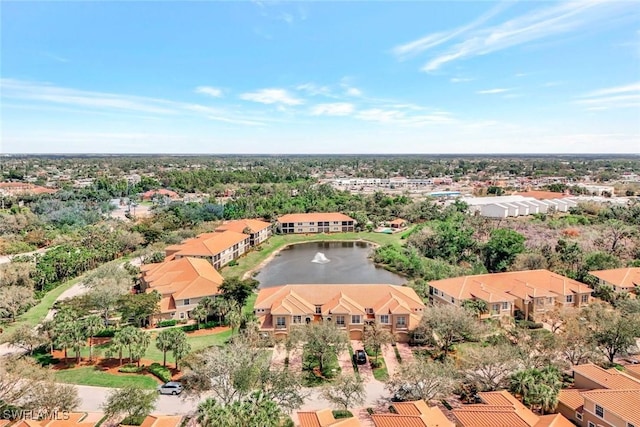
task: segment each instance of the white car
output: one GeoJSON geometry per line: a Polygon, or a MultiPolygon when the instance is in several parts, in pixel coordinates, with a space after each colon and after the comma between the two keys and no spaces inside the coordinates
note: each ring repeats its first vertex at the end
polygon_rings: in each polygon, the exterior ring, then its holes
{"type": "Polygon", "coordinates": [[[168,382],[162,385],[158,386],[158,392],[161,394],[173,395],[177,395],[181,394],[182,390],[182,386],[179,382],[175,382],[171,381],[173,382],[168,382]]]}

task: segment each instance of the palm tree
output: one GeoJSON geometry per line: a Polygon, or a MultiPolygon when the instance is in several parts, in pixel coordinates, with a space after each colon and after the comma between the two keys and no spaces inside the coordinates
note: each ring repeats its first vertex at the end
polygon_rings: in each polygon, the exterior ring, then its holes
{"type": "Polygon", "coordinates": [[[110,342],[110,346],[113,350],[113,351],[117,352],[119,360],[119,365],[122,365],[123,361],[122,362],[123,356],[123,350],[126,346],[126,344],[122,338],[121,334],[120,336],[116,331],[116,333],[110,342]]]}
{"type": "Polygon", "coordinates": [[[122,346],[127,348],[129,353],[129,364],[133,363],[133,354],[132,349],[135,344],[138,333],[138,329],[133,326],[127,326],[119,330],[118,330],[114,336],[122,346]]]}
{"type": "Polygon", "coordinates": [[[208,313],[206,309],[200,305],[199,305],[191,311],[191,314],[192,318],[196,319],[197,329],[199,329],[201,321],[207,317],[207,313],[208,313]]]}
{"type": "Polygon", "coordinates": [[[536,380],[535,379],[529,370],[523,370],[515,373],[511,376],[510,381],[510,386],[509,391],[515,395],[519,395],[523,398],[528,395],[529,391],[536,380]]]}
{"type": "Polygon", "coordinates": [[[132,348],[133,357],[137,362],[137,366],[140,367],[140,360],[144,355],[147,349],[150,344],[151,339],[150,334],[138,329],[134,341],[132,348]]]}
{"type": "Polygon", "coordinates": [[[227,314],[226,318],[226,322],[227,321],[232,330],[232,336],[234,332],[239,327],[242,321],[242,315],[240,311],[241,310],[233,309],[227,314]]]}
{"type": "Polygon", "coordinates": [[[156,348],[163,352],[163,366],[167,367],[166,366],[166,354],[171,348],[173,340],[173,329],[167,329],[162,331],[157,335],[156,340],[156,348]]]}
{"type": "Polygon", "coordinates": [[[80,363],[81,357],[80,355],[82,347],[86,345],[87,336],[84,328],[81,322],[75,321],[72,326],[68,332],[69,343],[71,348],[75,351],[76,355],[76,363],[80,363]]]}
{"type": "Polygon", "coordinates": [[[175,369],[179,371],[179,361],[187,355],[191,351],[191,347],[187,340],[186,334],[182,330],[178,329],[174,329],[172,332],[172,340],[171,347],[172,351],[175,361],[175,369]]]}
{"type": "Polygon", "coordinates": [[[40,334],[49,345],[49,352],[53,354],[55,339],[55,322],[52,320],[44,320],[38,327],[38,331],[40,334]]]}
{"type": "Polygon", "coordinates": [[[86,318],[85,318],[83,323],[86,333],[89,337],[89,360],[91,363],[93,355],[93,339],[96,334],[104,329],[104,325],[103,321],[100,317],[95,315],[92,315],[86,318]]]}

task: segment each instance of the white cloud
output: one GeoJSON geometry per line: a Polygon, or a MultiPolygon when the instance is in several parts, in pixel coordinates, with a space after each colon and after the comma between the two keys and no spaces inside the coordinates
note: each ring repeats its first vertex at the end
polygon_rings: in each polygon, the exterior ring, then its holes
{"type": "Polygon", "coordinates": [[[507,3],[502,3],[492,9],[474,21],[467,25],[458,28],[449,32],[441,32],[428,35],[421,38],[393,48],[392,52],[401,60],[442,44],[454,38],[467,32],[484,23],[505,9],[507,3]]]}
{"type": "Polygon", "coordinates": [[[473,81],[473,79],[471,78],[467,78],[453,77],[455,78],[451,78],[450,81],[452,83],[463,83],[473,81]]]}
{"type": "Polygon", "coordinates": [[[605,110],[619,108],[625,108],[640,107],[640,82],[632,84],[608,88],[600,89],[588,93],[576,101],[576,103],[584,106],[590,111],[605,110]]]}
{"type": "Polygon", "coordinates": [[[362,91],[359,89],[353,87],[349,87],[348,89],[347,87],[346,93],[348,96],[352,96],[357,97],[362,96],[362,91]]]}
{"type": "Polygon", "coordinates": [[[512,89],[506,88],[492,88],[494,89],[489,89],[477,91],[476,93],[479,94],[498,94],[507,92],[511,90],[512,89]]]}
{"type": "MultiPolygon", "coordinates": [[[[552,6],[541,8],[495,25],[484,28],[476,29],[477,21],[448,33],[436,33],[417,41],[407,44],[402,52],[420,52],[456,38],[460,41],[449,47],[431,59],[422,67],[423,71],[430,72],[435,71],[445,64],[460,59],[483,55],[540,39],[579,30],[592,30],[611,19],[627,15],[629,11],[636,7],[634,2],[607,2],[599,0],[576,2],[561,2],[552,6]]],[[[480,17],[480,23],[487,21],[480,17]]]]}
{"type": "Polygon", "coordinates": [[[285,89],[269,88],[246,93],[240,95],[240,99],[266,104],[280,104],[292,106],[303,104],[303,100],[291,96],[285,89]]]}
{"type": "Polygon", "coordinates": [[[350,115],[355,109],[353,104],[347,103],[328,103],[324,104],[319,104],[313,107],[311,111],[311,115],[320,115],[339,116],[343,116],[350,115]]]}
{"type": "Polygon", "coordinates": [[[200,87],[196,87],[195,92],[208,95],[212,97],[218,98],[222,96],[223,94],[222,90],[218,88],[207,86],[198,86],[200,87]]]}
{"type": "Polygon", "coordinates": [[[314,83],[304,83],[306,84],[301,84],[295,87],[296,90],[305,92],[309,95],[313,96],[322,95],[328,97],[334,97],[331,90],[329,86],[320,86],[314,83]]]}

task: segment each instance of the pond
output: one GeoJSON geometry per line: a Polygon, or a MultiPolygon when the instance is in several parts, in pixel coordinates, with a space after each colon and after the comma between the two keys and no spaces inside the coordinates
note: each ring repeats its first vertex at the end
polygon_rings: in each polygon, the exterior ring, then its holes
{"type": "Polygon", "coordinates": [[[278,286],[286,284],[393,284],[400,285],[406,282],[405,278],[376,266],[368,257],[374,248],[373,244],[366,242],[311,242],[287,246],[254,277],[260,282],[260,288],[278,286]]]}

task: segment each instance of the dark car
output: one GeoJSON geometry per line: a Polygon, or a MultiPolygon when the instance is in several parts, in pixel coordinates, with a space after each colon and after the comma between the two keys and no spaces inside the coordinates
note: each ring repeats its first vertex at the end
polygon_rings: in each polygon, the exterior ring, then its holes
{"type": "Polygon", "coordinates": [[[366,354],[364,350],[360,349],[361,350],[356,350],[354,357],[355,362],[360,365],[368,363],[367,362],[367,358],[366,354]]]}
{"type": "Polygon", "coordinates": [[[168,382],[164,384],[159,386],[158,387],[158,391],[160,394],[179,395],[182,391],[182,385],[178,382],[168,382]]]}

